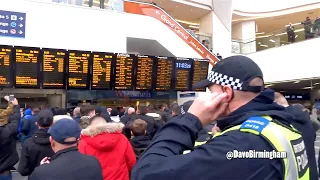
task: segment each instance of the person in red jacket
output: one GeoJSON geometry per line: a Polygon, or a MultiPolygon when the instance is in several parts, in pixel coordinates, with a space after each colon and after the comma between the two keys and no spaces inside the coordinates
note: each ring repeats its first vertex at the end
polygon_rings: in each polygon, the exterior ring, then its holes
{"type": "Polygon", "coordinates": [[[78,146],[79,151],[84,154],[91,155],[95,156],[99,161],[102,167],[104,180],[129,180],[129,173],[132,169],[136,162],[136,157],[132,147],[130,143],[126,137],[122,134],[122,130],[124,126],[122,123],[107,123],[103,117],[99,116],[95,116],[90,119],[90,124],[87,128],[82,130],[81,135],[81,139],[78,146]]]}

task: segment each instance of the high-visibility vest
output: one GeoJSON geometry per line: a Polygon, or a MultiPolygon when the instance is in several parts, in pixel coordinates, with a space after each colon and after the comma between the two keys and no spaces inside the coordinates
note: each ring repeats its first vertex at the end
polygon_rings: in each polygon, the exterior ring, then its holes
{"type": "MultiPolygon", "coordinates": [[[[306,149],[304,142],[300,133],[292,127],[287,127],[275,120],[274,120],[269,116],[255,116],[257,117],[252,117],[247,120],[240,125],[235,126],[225,130],[223,132],[217,133],[212,137],[214,138],[230,131],[238,130],[242,132],[249,133],[256,135],[261,136],[278,152],[286,152],[287,157],[282,159],[283,168],[284,176],[284,180],[310,180],[310,173],[306,149]]],[[[200,146],[207,142],[196,142],[194,147],[200,146]]],[[[185,151],[184,154],[191,152],[189,151],[185,151]]]]}

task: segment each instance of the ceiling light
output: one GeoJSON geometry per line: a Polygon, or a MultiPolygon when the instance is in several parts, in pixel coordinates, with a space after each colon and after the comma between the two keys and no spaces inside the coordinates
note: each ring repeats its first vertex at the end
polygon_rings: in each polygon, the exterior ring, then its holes
{"type": "Polygon", "coordinates": [[[310,87],[305,87],[301,89],[312,89],[312,87],[308,86],[310,87]]]}
{"type": "Polygon", "coordinates": [[[265,34],[265,32],[257,32],[256,35],[260,35],[265,34]]]}
{"type": "Polygon", "coordinates": [[[268,47],[268,45],[261,44],[260,46],[264,47],[268,47]]]}
{"type": "Polygon", "coordinates": [[[264,86],[267,87],[265,88],[273,86],[273,84],[269,84],[264,86]]]}
{"type": "Polygon", "coordinates": [[[188,27],[193,28],[199,29],[201,27],[197,26],[190,25],[190,26],[188,27]]]}
{"type": "Polygon", "coordinates": [[[299,36],[297,35],[294,37],[297,38],[299,36]]]}
{"type": "Polygon", "coordinates": [[[294,84],[296,84],[300,82],[301,81],[295,81],[294,84]]]}
{"type": "Polygon", "coordinates": [[[319,85],[320,83],[314,83],[314,85],[319,85]]]}
{"type": "Polygon", "coordinates": [[[276,42],[272,39],[269,40],[269,41],[274,43],[276,42]]]}

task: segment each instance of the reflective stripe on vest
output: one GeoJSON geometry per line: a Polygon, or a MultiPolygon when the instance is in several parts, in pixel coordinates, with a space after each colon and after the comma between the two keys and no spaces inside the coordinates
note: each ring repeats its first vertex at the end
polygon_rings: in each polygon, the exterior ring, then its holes
{"type": "MultiPolygon", "coordinates": [[[[302,138],[301,134],[293,128],[289,128],[282,125],[274,120],[268,116],[264,116],[262,117],[252,117],[250,118],[240,125],[235,126],[215,134],[213,138],[226,133],[230,131],[239,130],[243,132],[251,133],[257,135],[261,136],[269,142],[276,151],[281,152],[286,152],[287,158],[282,159],[283,164],[284,180],[308,180],[310,177],[310,173],[309,166],[307,162],[306,150],[302,138]],[[298,144],[294,144],[295,142],[299,142],[298,144]],[[300,155],[296,154],[300,153],[300,155]],[[301,153],[304,152],[304,154],[301,153]]],[[[207,143],[205,142],[196,142],[194,146],[198,146],[207,143]]],[[[184,154],[191,152],[189,151],[185,151],[184,154]]]]}

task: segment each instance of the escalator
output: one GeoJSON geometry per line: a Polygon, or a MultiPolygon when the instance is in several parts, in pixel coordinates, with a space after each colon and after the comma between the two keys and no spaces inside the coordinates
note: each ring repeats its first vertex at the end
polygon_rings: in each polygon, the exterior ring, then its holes
{"type": "Polygon", "coordinates": [[[210,60],[210,64],[213,65],[220,60],[205,47],[194,37],[168,14],[162,9],[155,5],[147,3],[125,0],[124,5],[125,12],[128,13],[147,16],[151,17],[164,24],[168,28],[172,31],[182,40],[186,43],[203,58],[205,59],[209,59],[210,60]]]}

